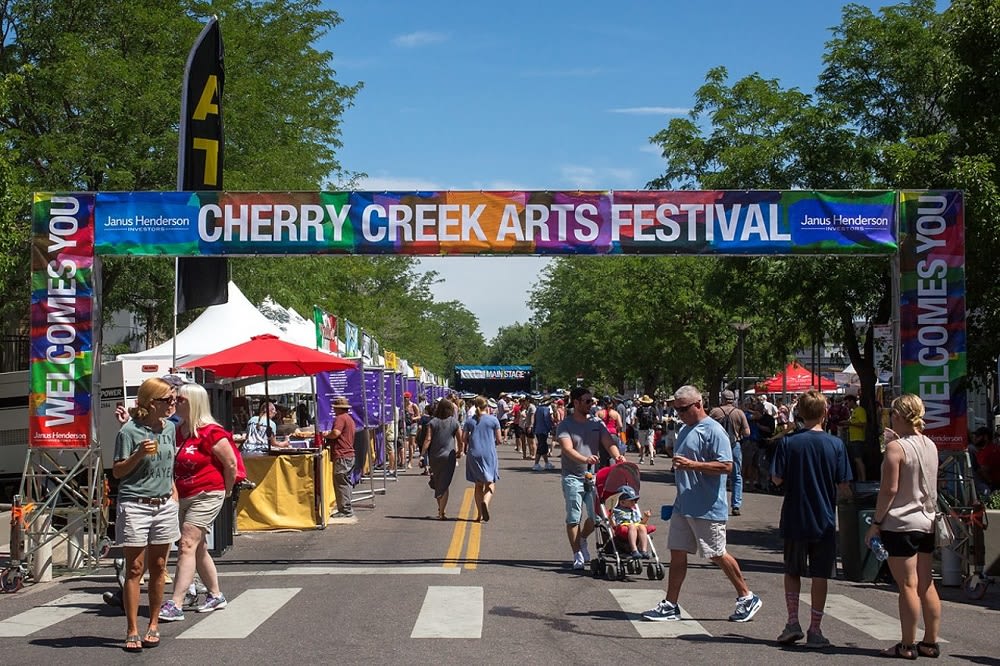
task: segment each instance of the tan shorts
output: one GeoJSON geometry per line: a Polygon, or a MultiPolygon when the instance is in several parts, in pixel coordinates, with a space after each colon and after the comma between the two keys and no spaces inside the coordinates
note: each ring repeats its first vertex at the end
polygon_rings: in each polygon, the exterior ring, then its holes
{"type": "Polygon", "coordinates": [[[670,521],[670,528],[668,536],[668,549],[673,550],[680,550],[693,554],[700,552],[703,557],[710,559],[723,556],[726,552],[726,523],[722,521],[716,521],[687,517],[674,513],[670,521]]]}
{"type": "Polygon", "coordinates": [[[225,491],[214,491],[200,493],[188,498],[180,498],[179,523],[194,525],[207,531],[214,522],[221,510],[225,497],[225,491]]]}
{"type": "Polygon", "coordinates": [[[178,503],[172,499],[159,506],[155,506],[123,500],[117,503],[116,518],[116,540],[119,545],[126,547],[145,547],[149,545],[173,544],[180,536],[178,517],[178,503]]]}

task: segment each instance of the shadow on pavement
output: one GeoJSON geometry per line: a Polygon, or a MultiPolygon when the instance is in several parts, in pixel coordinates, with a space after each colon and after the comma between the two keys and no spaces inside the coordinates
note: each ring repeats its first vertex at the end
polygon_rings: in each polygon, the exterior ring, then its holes
{"type": "Polygon", "coordinates": [[[68,636],[44,639],[36,639],[29,641],[29,644],[45,647],[54,648],[76,648],[87,647],[96,648],[103,647],[122,651],[124,644],[124,627],[122,627],[123,635],[121,639],[114,639],[104,636],[68,636]]]}

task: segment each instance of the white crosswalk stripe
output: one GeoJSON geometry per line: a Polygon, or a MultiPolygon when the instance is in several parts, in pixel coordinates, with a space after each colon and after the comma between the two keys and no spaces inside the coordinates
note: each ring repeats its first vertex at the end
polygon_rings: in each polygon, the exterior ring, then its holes
{"type": "Polygon", "coordinates": [[[89,593],[73,593],[59,598],[51,602],[11,617],[0,622],[0,637],[20,637],[27,636],[80,614],[88,610],[99,608],[104,605],[100,595],[89,593]]]}
{"type": "MultiPolygon", "coordinates": [[[[828,595],[824,612],[827,616],[843,622],[877,640],[882,641],[899,641],[901,632],[899,620],[873,608],[844,595],[828,595]]],[[[809,608],[810,599],[808,594],[802,593],[799,602],[809,608]]],[[[939,642],[948,642],[939,638],[939,642]]]]}
{"type": "Polygon", "coordinates": [[[421,609],[411,633],[411,638],[481,638],[484,614],[484,593],[482,587],[442,586],[429,586],[421,609]]]}
{"type": "Polygon", "coordinates": [[[642,613],[656,606],[663,598],[663,590],[622,588],[609,590],[616,600],[623,611],[627,614],[633,626],[642,638],[674,638],[682,636],[701,635],[709,636],[711,635],[700,623],[695,620],[681,606],[681,620],[656,622],[645,620],[641,617],[642,613]]]}
{"type": "Polygon", "coordinates": [[[251,634],[270,617],[287,603],[299,592],[302,588],[249,589],[228,602],[227,607],[222,610],[214,611],[194,626],[178,635],[177,639],[236,639],[245,638],[251,634]]]}

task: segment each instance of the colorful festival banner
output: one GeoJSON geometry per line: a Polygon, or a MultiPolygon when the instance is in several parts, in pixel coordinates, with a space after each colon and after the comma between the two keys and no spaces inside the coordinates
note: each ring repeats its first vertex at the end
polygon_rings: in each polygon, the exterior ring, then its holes
{"type": "Polygon", "coordinates": [[[95,233],[97,254],[207,256],[274,254],[403,254],[408,255],[505,254],[571,255],[576,254],[894,254],[896,201],[895,192],[727,191],[615,191],[569,192],[547,191],[484,192],[375,192],[252,193],[226,192],[100,192],[96,196],[95,233]]]}
{"type": "Polygon", "coordinates": [[[337,317],[314,305],[313,318],[316,329],[316,344],[318,349],[335,353],[339,353],[337,342],[337,317]]]}
{"type": "Polygon", "coordinates": [[[900,326],[902,391],[919,395],[925,404],[925,433],[942,449],[965,449],[967,436],[964,201],[961,192],[922,191],[900,193],[900,326]]]}
{"type": "Polygon", "coordinates": [[[91,429],[93,354],[92,321],[94,297],[93,197],[37,194],[33,200],[33,240],[31,250],[31,346],[30,355],[29,446],[53,448],[90,448],[91,429]]]}
{"type": "Polygon", "coordinates": [[[360,356],[359,335],[359,328],[349,321],[344,319],[345,341],[344,357],[354,358],[360,356]]]}
{"type": "Polygon", "coordinates": [[[372,360],[371,345],[372,339],[367,333],[362,330],[361,335],[361,357],[370,363],[372,360]]]}

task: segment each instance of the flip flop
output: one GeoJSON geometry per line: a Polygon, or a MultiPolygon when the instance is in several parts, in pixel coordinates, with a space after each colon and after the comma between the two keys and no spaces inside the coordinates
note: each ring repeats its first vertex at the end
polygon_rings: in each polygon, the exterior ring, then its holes
{"type": "Polygon", "coordinates": [[[146,633],[141,642],[142,648],[154,648],[159,646],[160,642],[160,634],[158,630],[153,630],[149,629],[146,633]]]}
{"type": "Polygon", "coordinates": [[[127,635],[125,643],[124,650],[127,652],[142,652],[143,648],[142,640],[138,634],[127,635]]]}
{"type": "Polygon", "coordinates": [[[482,516],[482,522],[489,522],[490,518],[490,514],[489,511],[488,506],[484,503],[481,510],[482,516]]]}
{"type": "Polygon", "coordinates": [[[905,645],[901,643],[898,643],[893,646],[884,650],[879,653],[882,657],[906,659],[907,660],[917,660],[917,651],[913,645],[905,645]]]}
{"type": "Polygon", "coordinates": [[[938,643],[930,643],[921,641],[917,643],[917,651],[921,657],[936,658],[940,657],[940,647],[938,643]]]}

